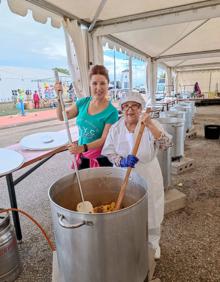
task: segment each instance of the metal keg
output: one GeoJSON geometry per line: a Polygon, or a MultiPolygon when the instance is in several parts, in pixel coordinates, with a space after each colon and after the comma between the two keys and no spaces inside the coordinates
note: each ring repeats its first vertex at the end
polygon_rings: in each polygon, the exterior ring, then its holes
{"type": "Polygon", "coordinates": [[[19,258],[18,248],[14,230],[10,223],[10,218],[9,213],[0,213],[0,282],[11,282],[15,280],[18,276],[21,270],[21,266],[19,258]]]}

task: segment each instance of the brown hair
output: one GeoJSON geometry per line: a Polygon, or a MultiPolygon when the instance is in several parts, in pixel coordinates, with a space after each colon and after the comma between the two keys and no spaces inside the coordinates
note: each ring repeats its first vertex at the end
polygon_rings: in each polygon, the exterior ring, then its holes
{"type": "Polygon", "coordinates": [[[91,81],[92,76],[95,75],[103,75],[107,80],[109,84],[109,79],[108,70],[102,65],[94,65],[91,69],[89,74],[89,78],[91,81]]]}

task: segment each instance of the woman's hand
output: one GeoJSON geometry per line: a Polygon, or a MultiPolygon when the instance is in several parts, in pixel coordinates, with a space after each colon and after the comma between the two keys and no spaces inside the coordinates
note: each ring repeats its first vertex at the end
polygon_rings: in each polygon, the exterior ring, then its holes
{"type": "Polygon", "coordinates": [[[67,147],[71,154],[79,154],[84,152],[84,146],[80,146],[75,143],[72,144],[67,146],[67,147]]]}
{"type": "Polygon", "coordinates": [[[144,125],[150,130],[153,135],[155,139],[159,139],[161,136],[162,132],[155,124],[152,120],[150,114],[148,113],[144,113],[142,117],[141,118],[141,123],[142,121],[144,125]]]}
{"type": "Polygon", "coordinates": [[[129,167],[134,168],[136,164],[139,160],[136,156],[132,155],[128,155],[127,157],[121,159],[120,162],[120,167],[129,167]]]}
{"type": "Polygon", "coordinates": [[[144,113],[141,118],[141,122],[144,123],[145,126],[148,127],[152,125],[152,121],[151,117],[149,113],[144,113]]]}
{"type": "Polygon", "coordinates": [[[54,88],[57,94],[59,92],[63,93],[63,89],[62,84],[61,82],[56,82],[54,86],[54,88]]]}

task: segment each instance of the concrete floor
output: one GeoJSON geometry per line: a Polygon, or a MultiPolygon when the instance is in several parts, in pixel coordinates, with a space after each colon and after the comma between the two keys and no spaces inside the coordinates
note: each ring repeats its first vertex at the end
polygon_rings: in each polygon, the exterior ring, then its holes
{"type": "MultiPolygon", "coordinates": [[[[169,282],[173,281],[178,282],[195,282],[200,281],[211,282],[218,281],[216,277],[219,261],[217,256],[215,261],[210,255],[209,262],[200,260],[193,264],[193,270],[183,265],[193,263],[189,260],[194,255],[189,252],[192,245],[187,246],[190,248],[186,251],[184,240],[184,236],[191,239],[195,247],[194,254],[198,243],[200,251],[205,242],[193,240],[193,236],[196,228],[202,232],[200,227],[196,224],[204,224],[201,217],[199,222],[193,220],[200,210],[190,205],[186,212],[177,212],[169,216],[165,219],[162,237],[162,256],[157,268],[157,276],[162,281],[169,282]],[[206,263],[214,274],[211,279],[206,271],[210,271],[205,267],[204,263],[206,263]],[[194,229],[189,229],[187,218],[192,220],[190,224],[194,225],[194,229]],[[183,257],[185,252],[188,258],[183,257]]],[[[24,180],[16,186],[17,201],[20,208],[28,212],[40,222],[47,232],[50,238],[53,240],[53,233],[51,223],[51,218],[50,205],[48,197],[48,189],[53,182],[70,172],[71,157],[67,151],[56,155],[24,180]]],[[[47,282],[51,281],[52,273],[52,254],[45,240],[38,229],[29,221],[25,218],[21,216],[21,220],[23,235],[23,242],[19,247],[23,268],[22,272],[16,282],[47,282]]],[[[220,106],[212,106],[208,107],[199,107],[196,121],[199,134],[198,138],[187,143],[186,152],[188,156],[192,154],[194,158],[198,158],[196,162],[198,167],[201,158],[205,155],[193,154],[194,151],[207,144],[209,151],[215,150],[214,154],[219,157],[218,146],[212,142],[204,140],[203,135],[203,128],[204,124],[219,120],[220,106]]],[[[60,130],[65,127],[59,122],[55,121],[45,122],[45,123],[29,125],[15,128],[0,130],[1,147],[12,144],[19,141],[21,137],[36,132],[56,130],[60,130]]],[[[179,190],[187,194],[188,206],[192,201],[195,205],[196,200],[204,201],[207,198],[203,195],[202,184],[198,195],[190,189],[191,183],[198,181],[198,176],[195,172],[188,172],[180,176],[173,177],[173,185],[176,189],[179,182],[185,183],[183,188],[179,190]]],[[[5,179],[0,177],[0,189],[1,193],[0,202],[0,207],[9,208],[9,202],[5,179]]],[[[207,210],[209,220],[213,220],[213,224],[209,223],[207,232],[215,233],[219,230],[215,222],[218,218],[207,210]]],[[[219,205],[219,201],[215,203],[219,198],[219,194],[216,193],[214,198],[210,196],[207,200],[212,201],[214,206],[214,204],[219,205]]],[[[23,173],[26,169],[14,173],[14,179],[23,173]]],[[[209,244],[213,245],[211,241],[217,238],[208,234],[205,238],[211,238],[209,244]]],[[[214,186],[214,179],[209,190],[211,195],[211,188],[217,189],[217,182],[214,186]]],[[[216,251],[219,251],[219,241],[215,243],[216,251]]],[[[217,162],[212,162],[213,169],[217,169],[217,162]]],[[[208,183],[209,179],[206,179],[206,192],[208,183]]],[[[202,202],[199,203],[202,209],[202,202]]],[[[199,172],[202,174],[206,170],[199,172]]]]}

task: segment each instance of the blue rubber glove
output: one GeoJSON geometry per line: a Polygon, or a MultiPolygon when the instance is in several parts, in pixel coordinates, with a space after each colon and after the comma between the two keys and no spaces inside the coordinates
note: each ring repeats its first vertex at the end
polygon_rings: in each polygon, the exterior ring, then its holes
{"type": "Polygon", "coordinates": [[[133,155],[129,155],[126,157],[121,159],[120,162],[120,167],[130,167],[134,168],[136,163],[137,163],[139,159],[133,155]]]}

